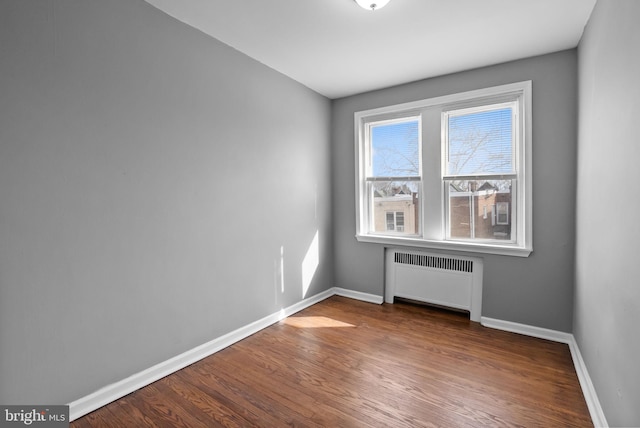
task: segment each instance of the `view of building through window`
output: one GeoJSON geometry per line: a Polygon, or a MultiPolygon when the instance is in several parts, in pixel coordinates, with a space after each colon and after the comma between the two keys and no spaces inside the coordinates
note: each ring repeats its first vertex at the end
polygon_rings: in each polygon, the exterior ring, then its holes
{"type": "Polygon", "coordinates": [[[449,195],[450,237],[457,239],[489,239],[512,240],[509,210],[511,209],[511,181],[473,181],[466,181],[462,184],[450,184],[449,195]]]}
{"type": "Polygon", "coordinates": [[[417,235],[419,232],[419,217],[418,186],[417,182],[376,182],[373,187],[373,215],[374,219],[373,224],[375,232],[388,232],[401,233],[407,235],[417,235]]]}

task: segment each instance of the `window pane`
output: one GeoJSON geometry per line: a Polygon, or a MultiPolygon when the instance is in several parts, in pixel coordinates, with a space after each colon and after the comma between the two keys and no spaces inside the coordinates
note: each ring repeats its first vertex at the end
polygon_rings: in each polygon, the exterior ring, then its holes
{"type": "Polygon", "coordinates": [[[413,235],[418,235],[420,230],[419,223],[419,186],[418,182],[408,181],[404,182],[396,181],[379,181],[368,183],[372,202],[371,212],[372,218],[370,224],[371,232],[388,234],[413,235]]]}
{"type": "Polygon", "coordinates": [[[418,119],[405,122],[376,125],[371,126],[371,155],[372,175],[379,177],[419,176],[419,137],[418,133],[419,125],[418,119]]]}
{"type": "Polygon", "coordinates": [[[513,172],[513,159],[512,108],[507,108],[457,115],[453,114],[449,116],[448,125],[448,174],[453,175],[498,174],[513,172]]]}
{"type": "Polygon", "coordinates": [[[515,180],[492,180],[482,181],[458,180],[449,182],[448,204],[449,220],[449,238],[455,239],[502,240],[512,240],[511,226],[509,220],[512,195],[512,188],[515,184],[515,180]]]}

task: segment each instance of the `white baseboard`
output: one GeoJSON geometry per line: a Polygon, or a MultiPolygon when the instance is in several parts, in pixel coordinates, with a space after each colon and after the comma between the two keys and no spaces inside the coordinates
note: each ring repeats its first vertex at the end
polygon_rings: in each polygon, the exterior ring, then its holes
{"type": "Polygon", "coordinates": [[[602,408],[600,404],[593,384],[589,375],[585,364],[574,336],[571,334],[571,342],[568,344],[571,352],[572,357],[578,378],[589,409],[590,414],[595,427],[598,428],[609,428],[608,422],[607,422],[602,408]]]}
{"type": "Polygon", "coordinates": [[[334,295],[338,295],[374,303],[382,303],[382,297],[334,287],[297,303],[213,340],[151,367],[122,380],[104,387],[95,392],[70,403],[70,421],[75,420],[103,406],[127,395],[162,378],[205,358],[271,325],[291,315],[334,295]]]}
{"type": "Polygon", "coordinates": [[[529,336],[568,344],[573,335],[568,333],[522,324],[485,317],[481,317],[481,323],[483,326],[504,331],[512,332],[529,336]]]}
{"type": "MultiPolygon", "coordinates": [[[[213,340],[117,382],[70,403],[70,421],[75,420],[105,405],[213,354],[291,315],[334,295],[341,296],[376,304],[382,304],[385,299],[381,296],[335,287],[304,300],[213,340]]],[[[487,327],[526,335],[568,344],[580,384],[595,427],[608,427],[604,414],[575,339],[572,334],[500,320],[482,317],[481,324],[487,327]]]]}
{"type": "Polygon", "coordinates": [[[383,304],[383,296],[375,295],[346,289],[337,287],[334,287],[334,294],[345,297],[363,301],[376,304],[383,304]]]}
{"type": "Polygon", "coordinates": [[[579,382],[594,425],[596,427],[608,428],[608,424],[589,375],[575,338],[573,334],[522,324],[485,317],[481,317],[481,324],[486,327],[525,335],[567,344],[569,347],[579,382]]]}

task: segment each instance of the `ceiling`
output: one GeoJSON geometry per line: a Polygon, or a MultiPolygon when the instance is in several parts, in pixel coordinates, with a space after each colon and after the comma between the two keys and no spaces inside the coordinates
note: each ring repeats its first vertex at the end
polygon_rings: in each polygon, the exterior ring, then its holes
{"type": "Polygon", "coordinates": [[[393,0],[384,8],[373,12],[362,9],[352,0],[145,0],[166,13],[187,24],[192,26],[314,90],[332,99],[436,76],[577,47],[596,0],[393,0]]]}

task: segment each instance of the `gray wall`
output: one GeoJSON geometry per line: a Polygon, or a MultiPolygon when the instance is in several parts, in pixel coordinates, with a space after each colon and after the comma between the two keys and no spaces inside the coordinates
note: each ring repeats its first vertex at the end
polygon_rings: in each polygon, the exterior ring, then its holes
{"type": "Polygon", "coordinates": [[[43,1],[1,0],[0,15],[0,404],[67,403],[303,299],[301,264],[318,230],[320,263],[306,297],[333,286],[330,181],[330,101],[282,75],[171,18],[141,0],[55,0],[43,1]],[[284,249],[284,292],[281,292],[280,249],[284,249]]]}
{"type": "Polygon", "coordinates": [[[640,140],[637,129],[640,112],[640,29],[638,23],[640,4],[637,0],[598,0],[579,47],[579,113],[576,281],[574,333],[609,424],[613,426],[640,426],[640,332],[640,290],[638,276],[638,243],[640,239],[638,176],[638,163],[640,159],[640,140]]]}
{"type": "Polygon", "coordinates": [[[574,277],[574,233],[576,166],[575,160],[577,116],[576,105],[577,83],[577,55],[575,50],[557,53],[421,81],[333,101],[333,174],[336,286],[383,296],[383,245],[357,242],[355,238],[355,209],[354,112],[367,109],[526,80],[533,80],[533,254],[527,258],[491,255],[484,256],[483,316],[569,332],[572,328],[573,283],[574,277]]]}

